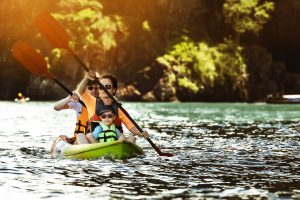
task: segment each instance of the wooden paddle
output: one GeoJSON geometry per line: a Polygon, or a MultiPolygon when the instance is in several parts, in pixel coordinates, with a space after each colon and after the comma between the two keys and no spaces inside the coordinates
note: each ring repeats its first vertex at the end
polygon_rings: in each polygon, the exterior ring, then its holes
{"type": "MultiPolygon", "coordinates": [[[[55,81],[55,82],[69,94],[72,96],[74,94],[60,82],[48,71],[47,67],[47,63],[43,55],[38,52],[25,42],[21,41],[19,41],[14,44],[11,51],[12,51],[12,55],[30,72],[35,75],[47,75],[48,78],[55,81]]],[[[86,107],[84,103],[80,99],[79,102],[85,107],[86,107]]]]}
{"type": "MultiPolygon", "coordinates": [[[[71,55],[80,63],[81,67],[83,67],[85,71],[89,72],[89,69],[70,48],[69,45],[69,39],[67,34],[65,30],[56,20],[53,16],[48,13],[44,12],[37,16],[35,23],[38,28],[43,35],[51,42],[53,46],[57,48],[61,48],[65,49],[70,52],[71,55]]],[[[109,92],[100,82],[97,78],[96,81],[99,85],[106,93],[112,100],[122,111],[141,133],[143,132],[143,131],[140,126],[136,123],[128,113],[116,99],[109,92]]],[[[170,153],[164,153],[154,144],[150,138],[147,138],[147,140],[160,156],[166,156],[170,157],[174,155],[170,153]]]]}

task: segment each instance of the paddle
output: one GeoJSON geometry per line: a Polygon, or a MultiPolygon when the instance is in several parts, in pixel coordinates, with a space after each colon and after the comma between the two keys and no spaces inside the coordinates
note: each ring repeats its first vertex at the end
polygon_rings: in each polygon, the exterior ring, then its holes
{"type": "MultiPolygon", "coordinates": [[[[83,67],[85,71],[89,72],[89,69],[69,47],[69,41],[68,36],[65,30],[56,20],[53,16],[48,13],[44,12],[37,16],[35,23],[38,28],[43,35],[51,42],[53,46],[57,48],[61,48],[65,49],[70,52],[71,55],[80,63],[81,67],[83,67]]],[[[98,79],[95,79],[96,81],[99,85],[106,93],[112,100],[122,111],[141,133],[144,131],[141,128],[131,117],[118,101],[114,98],[112,94],[110,94],[108,90],[102,85],[98,79]]],[[[170,153],[164,153],[154,144],[150,138],[147,138],[147,140],[160,156],[166,156],[170,157],[174,155],[170,153]]]]}
{"type": "MultiPolygon", "coordinates": [[[[14,44],[11,51],[13,56],[29,71],[33,74],[36,75],[47,75],[48,78],[55,81],[55,82],[69,94],[72,96],[74,94],[60,82],[48,71],[47,67],[47,63],[43,55],[39,53],[29,45],[23,41],[19,41],[14,44]]],[[[86,107],[84,103],[80,99],[79,102],[85,107],[86,107]]]]}

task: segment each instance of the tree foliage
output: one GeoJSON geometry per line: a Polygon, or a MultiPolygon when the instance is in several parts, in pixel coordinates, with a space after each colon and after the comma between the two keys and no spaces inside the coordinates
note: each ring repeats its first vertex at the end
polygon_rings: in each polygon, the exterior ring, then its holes
{"type": "Polygon", "coordinates": [[[231,82],[235,89],[243,90],[245,86],[246,74],[246,66],[243,58],[241,54],[242,48],[232,41],[227,39],[219,45],[210,47],[207,43],[203,42],[196,43],[186,36],[182,36],[182,41],[171,47],[167,54],[158,58],[158,61],[166,67],[168,72],[166,75],[169,79],[169,83],[174,87],[187,89],[195,93],[213,87],[216,83],[224,85],[228,79],[231,82]]]}
{"type": "Polygon", "coordinates": [[[167,67],[167,71],[166,75],[170,81],[171,85],[176,88],[185,88],[195,93],[212,88],[216,85],[222,85],[227,88],[231,86],[231,91],[237,91],[240,99],[248,100],[247,84],[248,78],[248,73],[247,66],[245,62],[245,58],[242,53],[243,49],[239,42],[239,36],[247,31],[257,33],[262,29],[264,24],[270,19],[270,13],[274,8],[274,2],[262,2],[259,0],[226,0],[223,6],[223,14],[226,22],[231,24],[237,36],[233,41],[233,39],[224,37],[223,42],[211,47],[205,42],[195,42],[186,36],[182,37],[181,41],[170,48],[164,56],[157,59],[162,64],[167,67]]]}
{"type": "Polygon", "coordinates": [[[271,17],[270,13],[274,10],[274,4],[273,2],[258,0],[227,0],[223,5],[223,15],[225,18],[225,22],[226,22],[232,25],[232,27],[236,33],[238,38],[242,34],[248,31],[252,32],[257,34],[262,29],[264,24],[268,22],[271,17]]]}
{"type": "Polygon", "coordinates": [[[171,85],[177,85],[191,90],[194,92],[198,92],[200,88],[203,88],[207,85],[212,85],[217,75],[216,72],[216,68],[214,58],[217,54],[216,48],[210,48],[205,42],[197,43],[193,41],[187,36],[183,36],[181,39],[182,41],[172,46],[168,52],[168,53],[163,56],[158,58],[159,62],[168,68],[169,73],[167,75],[169,78],[171,85]]]}
{"type": "MultiPolygon", "coordinates": [[[[248,84],[249,100],[252,101],[263,97],[267,94],[273,93],[276,89],[276,87],[275,82],[271,80],[272,76],[272,56],[265,48],[258,46],[253,45],[248,47],[243,51],[243,54],[246,58],[247,70],[249,75],[248,78],[248,84]]],[[[282,73],[278,73],[282,75],[284,74],[282,73]]]]}
{"type": "MultiPolygon", "coordinates": [[[[59,12],[54,13],[54,16],[63,24],[71,38],[71,42],[70,44],[77,54],[84,58],[85,63],[98,71],[109,70],[111,66],[109,65],[111,57],[109,57],[109,52],[113,51],[117,47],[118,43],[126,38],[127,34],[126,28],[121,17],[117,15],[107,16],[103,14],[103,8],[101,3],[96,0],[61,0],[58,5],[59,8],[59,12]]],[[[60,50],[56,50],[53,52],[56,57],[60,55],[60,50]]]]}

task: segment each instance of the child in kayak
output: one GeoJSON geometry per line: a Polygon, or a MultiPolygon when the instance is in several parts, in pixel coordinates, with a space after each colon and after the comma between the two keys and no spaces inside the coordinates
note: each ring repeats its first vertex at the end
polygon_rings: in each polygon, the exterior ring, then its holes
{"type": "Polygon", "coordinates": [[[113,141],[124,138],[124,136],[120,137],[121,136],[120,132],[116,127],[114,123],[113,123],[116,117],[113,107],[110,105],[104,105],[101,109],[99,113],[99,115],[101,119],[101,121],[97,123],[97,126],[92,133],[93,137],[88,139],[93,143],[99,142],[101,143],[113,141]]]}
{"type": "MultiPolygon", "coordinates": [[[[99,142],[101,143],[113,141],[120,139],[125,139],[124,135],[119,132],[121,131],[118,130],[113,122],[115,120],[116,116],[114,113],[113,107],[110,105],[106,105],[101,108],[99,114],[102,121],[97,122],[97,126],[94,130],[92,134],[92,138],[91,138],[87,136],[88,138],[91,143],[95,143],[99,142]]],[[[67,137],[63,135],[61,135],[55,139],[52,144],[50,153],[52,158],[62,157],[64,153],[64,151],[66,147],[71,145],[68,141],[67,137]]]]}

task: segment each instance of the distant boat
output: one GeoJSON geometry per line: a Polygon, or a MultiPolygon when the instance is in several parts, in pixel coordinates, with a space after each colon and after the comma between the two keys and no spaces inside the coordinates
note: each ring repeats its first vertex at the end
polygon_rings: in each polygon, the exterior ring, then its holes
{"type": "Polygon", "coordinates": [[[25,103],[31,100],[30,99],[29,97],[25,97],[27,98],[22,98],[18,99],[20,98],[15,98],[14,101],[20,103],[25,103]]]}
{"type": "Polygon", "coordinates": [[[18,98],[15,98],[14,101],[20,103],[25,103],[29,101],[31,99],[28,97],[26,97],[22,95],[23,94],[19,92],[18,94],[18,98]]]}
{"type": "Polygon", "coordinates": [[[266,100],[266,103],[275,104],[300,104],[300,94],[296,94],[292,95],[283,95],[283,96],[279,98],[275,98],[271,95],[268,96],[266,100]]]}

